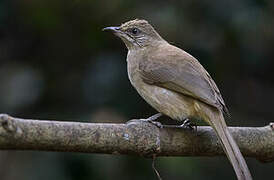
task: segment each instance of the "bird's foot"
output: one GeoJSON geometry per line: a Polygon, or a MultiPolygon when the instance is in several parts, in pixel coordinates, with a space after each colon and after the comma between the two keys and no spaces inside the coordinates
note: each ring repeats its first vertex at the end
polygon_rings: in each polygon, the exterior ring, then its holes
{"type": "Polygon", "coordinates": [[[197,130],[197,125],[196,124],[191,122],[188,118],[186,118],[183,123],[183,124],[180,125],[180,127],[184,128],[188,128],[192,130],[196,130],[195,131],[197,130]]]}
{"type": "Polygon", "coordinates": [[[142,120],[150,123],[158,127],[159,128],[163,128],[163,126],[160,122],[156,121],[158,118],[162,116],[162,113],[158,113],[146,119],[140,119],[142,120]]]}
{"type": "Polygon", "coordinates": [[[144,119],[140,119],[143,120],[152,124],[159,128],[163,128],[165,126],[161,124],[161,122],[144,119]]]}
{"type": "Polygon", "coordinates": [[[162,116],[162,113],[158,113],[144,120],[150,121],[154,121],[158,119],[158,118],[162,116]]]}
{"type": "Polygon", "coordinates": [[[158,127],[159,128],[163,128],[163,125],[159,122],[156,121],[156,119],[157,119],[161,116],[163,115],[160,113],[158,113],[148,118],[144,119],[136,119],[128,121],[127,124],[133,121],[142,121],[150,123],[158,127]]]}

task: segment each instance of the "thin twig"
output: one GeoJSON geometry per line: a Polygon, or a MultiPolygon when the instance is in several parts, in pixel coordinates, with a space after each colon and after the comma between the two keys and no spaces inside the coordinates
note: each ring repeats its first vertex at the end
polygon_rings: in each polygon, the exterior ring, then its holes
{"type": "Polygon", "coordinates": [[[158,171],[155,166],[155,162],[157,157],[156,154],[153,154],[152,161],[152,167],[154,171],[158,178],[158,180],[162,180],[162,179],[159,172],[158,171]]]}

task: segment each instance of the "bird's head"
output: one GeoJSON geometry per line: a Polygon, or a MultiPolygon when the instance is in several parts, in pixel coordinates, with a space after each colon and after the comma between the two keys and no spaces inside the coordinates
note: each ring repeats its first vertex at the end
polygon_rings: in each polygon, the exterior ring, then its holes
{"type": "Polygon", "coordinates": [[[126,45],[129,50],[143,48],[148,46],[158,44],[156,43],[163,40],[161,37],[154,29],[146,20],[141,20],[135,19],[122,24],[121,26],[117,27],[107,27],[102,30],[105,31],[111,31],[117,36],[121,38],[126,45]]]}

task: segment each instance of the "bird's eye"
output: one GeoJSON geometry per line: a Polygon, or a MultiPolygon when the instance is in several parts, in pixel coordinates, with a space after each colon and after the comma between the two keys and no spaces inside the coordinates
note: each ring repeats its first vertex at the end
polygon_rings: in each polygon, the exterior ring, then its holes
{"type": "Polygon", "coordinates": [[[137,28],[133,28],[132,30],[131,28],[131,33],[135,35],[139,34],[140,32],[141,31],[137,28]]]}

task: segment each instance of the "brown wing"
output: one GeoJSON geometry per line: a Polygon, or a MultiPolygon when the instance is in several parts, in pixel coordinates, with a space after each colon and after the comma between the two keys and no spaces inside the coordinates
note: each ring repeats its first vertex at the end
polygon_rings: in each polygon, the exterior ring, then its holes
{"type": "Polygon", "coordinates": [[[139,67],[144,82],[166,88],[192,97],[217,108],[224,112],[228,112],[226,106],[218,88],[213,80],[207,72],[202,66],[195,58],[191,56],[186,53],[186,56],[169,56],[169,54],[159,57],[150,57],[140,62],[139,67]],[[173,58],[173,60],[167,62],[165,58],[173,58]],[[174,58],[179,58],[175,61],[174,58]]]}

